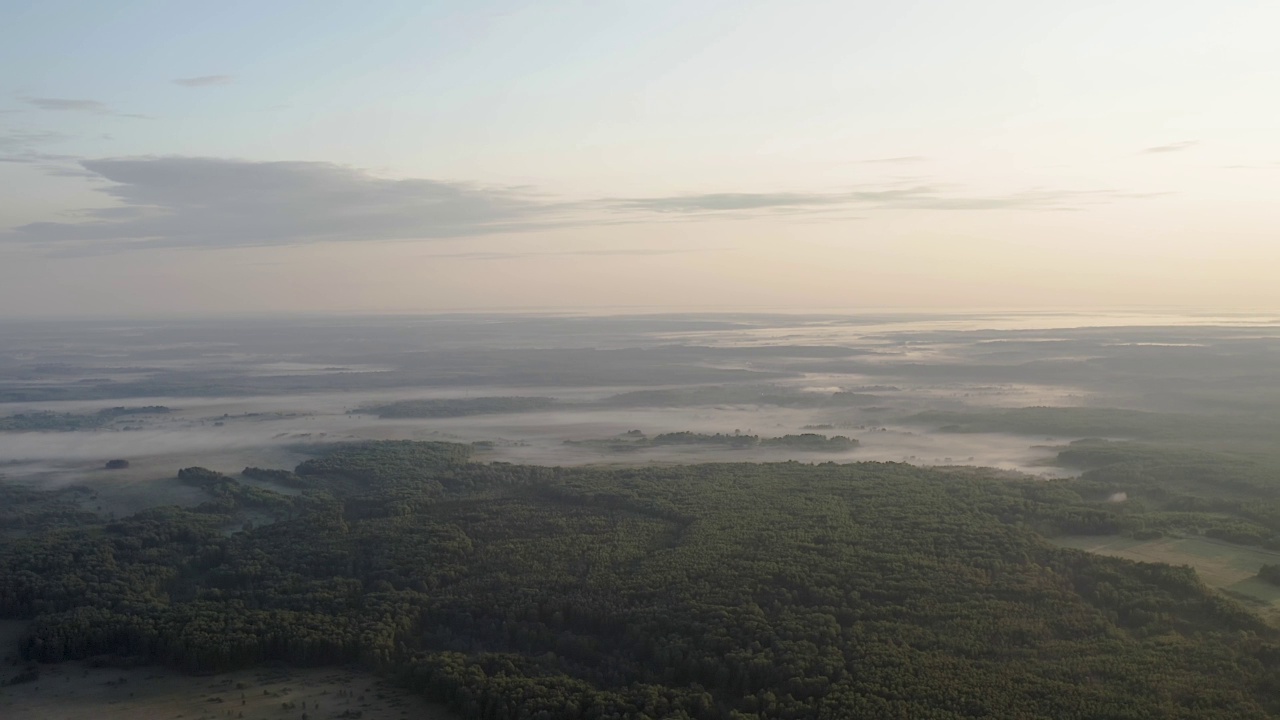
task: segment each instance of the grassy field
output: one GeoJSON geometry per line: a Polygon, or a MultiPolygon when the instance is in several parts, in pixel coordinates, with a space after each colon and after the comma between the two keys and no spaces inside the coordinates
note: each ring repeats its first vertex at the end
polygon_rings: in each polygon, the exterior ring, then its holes
{"type": "Polygon", "coordinates": [[[1280,564],[1280,553],[1256,548],[1244,547],[1201,537],[1168,537],[1152,540],[1138,540],[1116,536],[1066,536],[1053,539],[1058,544],[1095,553],[1139,561],[1192,566],[1206,584],[1234,595],[1247,597],[1273,609],[1280,610],[1280,588],[1258,580],[1255,576],[1261,564],[1280,564]]]}
{"type": "MultiPolygon", "coordinates": [[[[23,668],[6,664],[0,671],[0,718],[7,720],[264,720],[324,720],[358,717],[362,720],[456,720],[457,716],[441,706],[430,704],[367,673],[334,668],[304,669],[270,668],[207,676],[191,676],[156,667],[130,669],[92,668],[76,663],[42,666],[39,680],[8,686],[2,684],[23,668]]],[[[0,641],[4,641],[6,656],[22,628],[19,623],[0,622],[0,641]]]]}

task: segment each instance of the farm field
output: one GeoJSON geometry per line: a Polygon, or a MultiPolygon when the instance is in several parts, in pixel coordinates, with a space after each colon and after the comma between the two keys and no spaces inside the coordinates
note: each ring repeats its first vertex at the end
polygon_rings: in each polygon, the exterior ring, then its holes
{"type": "Polygon", "coordinates": [[[1191,566],[1205,583],[1236,596],[1245,596],[1280,613],[1280,588],[1257,579],[1256,574],[1261,565],[1280,563],[1280,552],[1241,546],[1201,537],[1167,537],[1151,540],[1140,540],[1116,536],[1063,536],[1052,539],[1057,544],[1099,554],[1139,561],[1191,566]]]}

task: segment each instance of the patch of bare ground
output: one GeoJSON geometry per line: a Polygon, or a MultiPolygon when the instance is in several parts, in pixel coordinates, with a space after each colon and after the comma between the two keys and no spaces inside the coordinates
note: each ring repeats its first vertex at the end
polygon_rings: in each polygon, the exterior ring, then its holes
{"type": "MultiPolygon", "coordinates": [[[[457,715],[365,672],[331,668],[306,669],[262,668],[210,676],[192,676],[157,667],[128,669],[92,668],[74,663],[41,666],[38,679],[0,687],[0,718],[7,720],[311,720],[456,720],[457,715]]],[[[5,666],[1,680],[7,682],[25,666],[5,666]]]]}

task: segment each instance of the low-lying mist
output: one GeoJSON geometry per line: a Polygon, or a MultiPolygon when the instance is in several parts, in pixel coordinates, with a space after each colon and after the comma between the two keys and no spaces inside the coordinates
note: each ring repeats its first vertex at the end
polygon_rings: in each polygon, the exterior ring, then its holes
{"type": "Polygon", "coordinates": [[[229,323],[135,325],[124,336],[100,325],[69,325],[57,333],[26,326],[0,353],[0,476],[10,481],[53,486],[73,484],[136,488],[194,464],[230,474],[248,466],[289,468],[332,443],[380,439],[433,439],[475,444],[476,460],[555,465],[768,461],[833,462],[876,461],[985,466],[1053,477],[1079,472],[1056,461],[1058,449],[1080,438],[1143,439],[1192,435],[1224,443],[1280,420],[1280,396],[1257,390],[1280,385],[1280,333],[1275,325],[1238,318],[1216,324],[1187,318],[1123,325],[1115,317],[1087,318],[1019,316],[917,317],[735,316],[696,318],[439,318],[313,321],[300,324],[229,323]],[[663,433],[693,433],[680,445],[650,441],[663,433]],[[127,469],[104,469],[114,459],[129,461],[127,469]],[[727,442],[723,436],[755,436],[753,442],[727,442]],[[1045,407],[1032,416],[1016,410],[1045,407]]]}

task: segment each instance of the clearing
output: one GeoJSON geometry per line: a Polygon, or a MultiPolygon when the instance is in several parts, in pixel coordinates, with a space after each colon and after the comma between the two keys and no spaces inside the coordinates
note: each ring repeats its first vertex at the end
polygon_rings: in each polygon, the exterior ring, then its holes
{"type": "MultiPolygon", "coordinates": [[[[25,667],[6,664],[0,668],[0,717],[10,720],[302,720],[354,719],[367,720],[456,720],[456,714],[365,672],[336,668],[262,668],[210,676],[192,676],[161,668],[90,668],[77,662],[41,666],[39,679],[15,685],[2,685],[25,667]]],[[[0,622],[0,639],[6,640],[6,650],[14,644],[20,623],[0,622]]]]}
{"type": "Polygon", "coordinates": [[[1191,566],[1206,584],[1224,591],[1233,596],[1271,609],[1280,610],[1280,588],[1255,578],[1260,565],[1280,563],[1280,552],[1236,545],[1204,537],[1179,537],[1169,536],[1152,540],[1140,540],[1119,536],[1064,536],[1052,539],[1056,544],[1099,554],[1139,561],[1191,566]]]}

